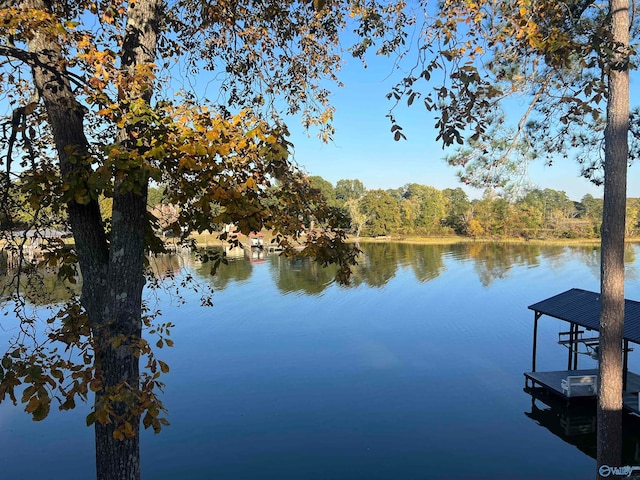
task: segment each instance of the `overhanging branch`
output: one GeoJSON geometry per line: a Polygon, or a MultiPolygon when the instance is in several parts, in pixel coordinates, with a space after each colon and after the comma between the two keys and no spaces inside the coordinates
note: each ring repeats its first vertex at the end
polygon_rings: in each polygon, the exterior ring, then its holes
{"type": "Polygon", "coordinates": [[[61,73],[60,70],[49,64],[41,60],[37,54],[9,45],[0,45],[0,55],[18,60],[33,68],[37,67],[49,70],[56,75],[65,76],[69,81],[77,86],[82,87],[86,87],[86,82],[83,77],[80,76],[68,71],[61,73]]]}

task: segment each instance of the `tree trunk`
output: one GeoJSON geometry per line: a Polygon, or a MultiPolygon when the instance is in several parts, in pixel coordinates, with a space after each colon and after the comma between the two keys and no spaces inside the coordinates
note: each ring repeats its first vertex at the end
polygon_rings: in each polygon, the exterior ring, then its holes
{"type": "Polygon", "coordinates": [[[601,260],[600,378],[598,397],[597,448],[598,478],[604,478],[600,473],[602,465],[620,466],[622,447],[622,344],[624,321],[624,246],[628,149],[629,99],[628,53],[629,39],[629,0],[610,0],[612,38],[616,46],[614,54],[607,60],[609,89],[607,112],[607,126],[605,132],[605,173],[601,260]]]}
{"type": "MultiPolygon", "coordinates": [[[[97,480],[140,480],[139,430],[140,416],[132,413],[130,407],[136,405],[139,386],[139,348],[141,336],[142,292],[144,281],[145,230],[147,226],[146,206],[148,181],[146,173],[138,168],[125,171],[114,186],[111,238],[108,244],[97,200],[78,203],[74,197],[66,204],[75,242],[75,248],[83,278],[82,304],[88,315],[94,342],[96,377],[101,379],[102,387],[95,394],[96,409],[114,394],[119,394],[111,403],[116,421],[105,425],[95,422],[97,480]],[[129,429],[124,439],[118,440],[113,431],[127,422],[129,429]],[[122,184],[133,178],[136,186],[133,192],[122,184]],[[123,341],[115,348],[113,342],[116,337],[123,341]]],[[[89,144],[84,132],[84,108],[77,102],[64,71],[58,65],[64,65],[61,46],[45,34],[36,32],[29,43],[29,51],[38,58],[33,67],[34,82],[44,103],[55,142],[63,181],[76,185],[78,179],[86,179],[91,170],[89,158],[89,144]]],[[[137,66],[149,64],[155,60],[161,10],[159,0],[138,0],[129,4],[127,23],[121,56],[121,70],[128,81],[134,77],[137,66]]],[[[122,130],[117,140],[126,147],[133,131],[144,126],[132,126],[122,130]]],[[[45,10],[50,8],[45,0],[24,0],[23,7],[45,10]]],[[[153,89],[152,85],[147,85],[139,96],[149,103],[153,89]]],[[[121,89],[119,97],[126,102],[136,90],[121,89]]]]}
{"type": "MultiPolygon", "coordinates": [[[[112,224],[108,279],[108,298],[104,324],[96,331],[96,366],[102,375],[103,389],[96,394],[96,408],[100,405],[106,395],[116,388],[120,392],[119,401],[114,406],[115,414],[122,417],[129,430],[124,439],[117,439],[114,434],[119,425],[95,423],[97,480],[140,480],[140,457],[139,444],[140,414],[131,412],[131,406],[136,405],[139,386],[139,348],[142,331],[142,292],[144,284],[145,231],[147,227],[147,208],[148,174],[143,168],[130,166],[124,175],[115,180],[112,214],[112,224]],[[124,340],[117,348],[112,346],[112,341],[118,335],[124,340]]],[[[128,6],[126,27],[121,56],[121,65],[124,81],[119,87],[119,97],[124,104],[139,97],[149,104],[153,91],[152,79],[138,78],[138,66],[147,66],[155,61],[161,11],[161,0],[138,0],[128,6]]],[[[145,125],[126,125],[118,134],[118,143],[133,150],[138,149],[135,139],[142,139],[145,125]]]]}
{"type": "Polygon", "coordinates": [[[118,401],[111,405],[119,422],[103,424],[95,422],[96,470],[98,480],[140,480],[140,458],[139,441],[140,415],[131,411],[131,407],[136,405],[139,387],[139,348],[142,330],[142,291],[144,284],[144,233],[146,226],[146,183],[141,194],[122,194],[114,192],[112,227],[108,279],[108,300],[105,308],[104,323],[93,326],[96,374],[102,381],[102,389],[96,392],[95,403],[97,410],[112,391],[118,395],[118,401]],[[114,437],[115,430],[127,423],[130,429],[124,438],[114,437]],[[114,347],[112,341],[120,335],[123,340],[119,346],[114,347]]]}

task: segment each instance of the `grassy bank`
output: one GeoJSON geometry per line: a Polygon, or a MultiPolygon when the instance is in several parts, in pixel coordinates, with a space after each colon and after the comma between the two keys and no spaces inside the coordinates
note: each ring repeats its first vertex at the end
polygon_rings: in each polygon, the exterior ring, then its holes
{"type": "MultiPolygon", "coordinates": [[[[413,244],[438,245],[448,245],[464,243],[501,243],[547,245],[586,246],[592,245],[599,246],[601,240],[598,238],[550,239],[534,239],[526,240],[522,238],[474,238],[459,236],[426,236],[393,235],[380,237],[349,237],[349,242],[368,243],[382,243],[391,242],[413,244]]],[[[191,234],[191,238],[196,240],[199,246],[204,247],[222,246],[223,242],[218,237],[219,233],[191,234]]],[[[268,231],[263,231],[265,245],[270,244],[274,236],[268,231]]],[[[625,243],[640,243],[640,237],[627,237],[625,243]]],[[[73,245],[73,237],[64,239],[65,244],[73,245]]],[[[0,249],[4,249],[6,243],[5,239],[0,239],[0,249]]],[[[241,241],[246,241],[246,236],[240,235],[241,241]]],[[[172,239],[167,239],[167,243],[172,243],[172,239]]]]}
{"type": "MultiPolygon", "coordinates": [[[[413,244],[419,244],[446,245],[464,243],[502,243],[521,244],[544,245],[585,246],[599,246],[601,241],[600,238],[548,239],[534,239],[526,240],[522,238],[473,238],[457,236],[428,237],[414,236],[386,236],[384,237],[351,237],[350,241],[362,243],[378,243],[393,242],[413,244]]],[[[630,237],[626,239],[626,243],[640,243],[640,237],[630,237]]]]}
{"type": "MultiPolygon", "coordinates": [[[[534,239],[526,240],[522,238],[474,238],[459,236],[425,236],[391,235],[392,236],[372,237],[349,237],[349,241],[361,243],[382,243],[391,242],[415,244],[449,245],[463,243],[501,243],[547,245],[586,246],[594,245],[599,247],[601,239],[597,238],[583,238],[561,239],[550,238],[546,239],[534,239]]],[[[213,234],[206,233],[202,234],[193,234],[191,237],[195,239],[200,246],[219,246],[223,243],[218,239],[218,234],[213,234]]],[[[269,231],[263,231],[265,245],[269,244],[274,236],[269,231]]],[[[626,243],[640,243],[640,237],[630,237],[626,239],[626,243]]],[[[245,236],[241,236],[242,241],[245,236]]]]}

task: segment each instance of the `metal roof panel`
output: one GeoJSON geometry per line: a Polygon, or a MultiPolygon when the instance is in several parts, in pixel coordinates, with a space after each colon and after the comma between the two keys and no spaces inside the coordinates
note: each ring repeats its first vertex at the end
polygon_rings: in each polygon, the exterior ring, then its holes
{"type": "MultiPolygon", "coordinates": [[[[574,288],[531,305],[528,308],[536,312],[598,331],[600,326],[599,319],[601,306],[600,293],[574,288]]],[[[625,313],[624,338],[636,344],[640,344],[640,302],[631,300],[625,298],[625,313]]]]}

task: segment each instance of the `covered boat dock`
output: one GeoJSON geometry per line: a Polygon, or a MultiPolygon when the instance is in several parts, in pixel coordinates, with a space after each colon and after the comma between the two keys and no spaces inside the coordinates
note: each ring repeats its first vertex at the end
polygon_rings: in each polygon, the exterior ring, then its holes
{"type": "MultiPolygon", "coordinates": [[[[596,398],[597,393],[598,369],[578,369],[579,353],[585,353],[597,360],[599,339],[599,319],[601,306],[599,293],[578,289],[571,289],[529,306],[534,312],[534,327],[531,371],[524,374],[526,387],[537,385],[568,400],[578,397],[596,398]],[[568,323],[568,331],[559,332],[559,343],[568,347],[567,370],[540,372],[536,371],[538,321],[544,314],[568,323]]],[[[631,350],[630,344],[640,344],[640,302],[625,299],[625,320],[623,338],[623,407],[633,413],[640,414],[639,402],[640,376],[628,370],[628,355],[631,350]]]]}

